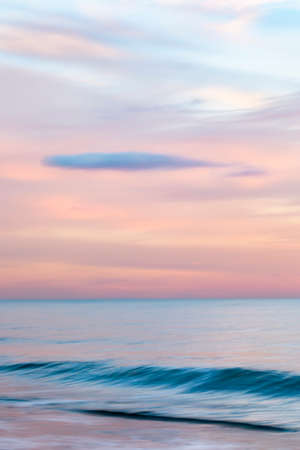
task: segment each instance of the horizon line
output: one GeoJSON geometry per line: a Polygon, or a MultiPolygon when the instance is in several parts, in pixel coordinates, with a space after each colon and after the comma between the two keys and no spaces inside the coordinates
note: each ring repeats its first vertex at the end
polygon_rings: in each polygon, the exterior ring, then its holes
{"type": "Polygon", "coordinates": [[[300,296],[298,297],[214,297],[180,298],[174,298],[170,297],[166,298],[154,297],[156,298],[148,297],[150,298],[138,297],[102,298],[49,298],[45,299],[17,298],[10,299],[0,298],[0,302],[65,302],[90,302],[113,301],[193,301],[228,300],[266,300],[300,300],[300,296]]]}

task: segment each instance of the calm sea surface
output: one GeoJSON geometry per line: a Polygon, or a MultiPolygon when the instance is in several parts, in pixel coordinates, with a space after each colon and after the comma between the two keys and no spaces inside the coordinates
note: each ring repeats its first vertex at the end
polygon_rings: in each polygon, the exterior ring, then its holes
{"type": "Polygon", "coordinates": [[[96,449],[101,448],[148,449],[279,449],[300,448],[300,326],[300,301],[296,300],[116,300],[110,301],[94,301],[0,302],[0,450],[21,449],[96,449]]]}

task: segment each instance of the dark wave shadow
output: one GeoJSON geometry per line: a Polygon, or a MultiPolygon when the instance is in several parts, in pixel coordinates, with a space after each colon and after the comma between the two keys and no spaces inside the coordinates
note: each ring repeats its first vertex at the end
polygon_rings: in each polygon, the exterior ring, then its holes
{"type": "Polygon", "coordinates": [[[222,426],[246,429],[261,431],[276,432],[296,432],[300,430],[275,425],[259,424],[244,422],[225,420],[212,419],[190,418],[167,416],[160,415],[145,411],[139,412],[114,411],[110,410],[94,409],[73,409],[68,411],[86,414],[95,415],[118,418],[151,421],[186,423],[193,424],[203,424],[218,425],[222,426]]]}

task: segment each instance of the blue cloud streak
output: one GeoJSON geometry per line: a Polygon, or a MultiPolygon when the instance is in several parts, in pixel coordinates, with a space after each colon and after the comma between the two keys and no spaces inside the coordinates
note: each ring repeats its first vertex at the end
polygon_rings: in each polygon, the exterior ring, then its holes
{"type": "Polygon", "coordinates": [[[49,166],[71,169],[104,170],[112,170],[133,171],[144,170],[167,169],[195,168],[198,167],[223,167],[224,165],[213,162],[186,158],[168,155],[143,152],[124,152],[120,153],[90,153],[70,155],[59,155],[51,156],[45,159],[44,163],[49,166]]]}
{"type": "Polygon", "coordinates": [[[251,177],[264,176],[266,175],[266,171],[262,169],[258,168],[246,168],[229,174],[230,177],[251,177]]]}

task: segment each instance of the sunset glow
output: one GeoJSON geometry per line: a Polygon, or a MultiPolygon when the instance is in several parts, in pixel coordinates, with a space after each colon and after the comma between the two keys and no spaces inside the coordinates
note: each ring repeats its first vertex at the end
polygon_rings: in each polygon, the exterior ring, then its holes
{"type": "Polygon", "coordinates": [[[247,1],[149,0],[68,0],[45,2],[30,0],[8,0],[0,4],[1,138],[0,170],[1,226],[0,299],[186,298],[205,298],[300,297],[300,232],[299,176],[300,108],[299,79],[300,1],[252,0],[247,1]]]}

